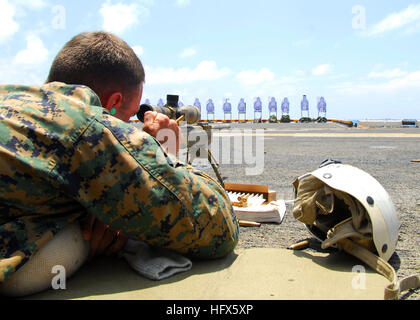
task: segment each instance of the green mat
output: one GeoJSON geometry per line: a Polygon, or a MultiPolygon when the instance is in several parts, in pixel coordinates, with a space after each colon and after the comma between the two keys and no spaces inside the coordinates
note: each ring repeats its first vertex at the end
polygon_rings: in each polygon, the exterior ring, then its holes
{"type": "Polygon", "coordinates": [[[160,300],[321,300],[382,300],[387,280],[351,256],[341,252],[325,253],[279,249],[256,248],[237,250],[226,258],[212,261],[193,261],[193,266],[191,270],[161,281],[152,281],[139,275],[122,259],[103,257],[85,265],[71,278],[66,281],[66,290],[49,290],[25,299],[57,299],[160,300]]]}

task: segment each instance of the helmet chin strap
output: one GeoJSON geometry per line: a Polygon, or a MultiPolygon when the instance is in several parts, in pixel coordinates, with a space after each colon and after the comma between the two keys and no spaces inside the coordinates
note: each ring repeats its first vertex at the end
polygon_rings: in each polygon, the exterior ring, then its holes
{"type": "Polygon", "coordinates": [[[400,293],[411,289],[420,288],[420,274],[412,275],[398,281],[395,270],[387,261],[369,251],[364,247],[347,238],[338,241],[337,244],[338,248],[356,257],[387,278],[391,283],[385,288],[384,299],[387,300],[395,300],[399,299],[400,293]]]}
{"type": "Polygon", "coordinates": [[[306,175],[297,179],[294,184],[296,194],[294,203],[293,214],[296,219],[306,224],[311,232],[322,242],[322,249],[335,246],[362,261],[389,280],[390,284],[385,287],[384,300],[399,299],[401,292],[420,287],[420,273],[410,276],[398,281],[395,269],[383,258],[378,255],[373,238],[373,226],[368,212],[361,202],[349,194],[326,185],[324,182],[312,175],[306,175]]]}

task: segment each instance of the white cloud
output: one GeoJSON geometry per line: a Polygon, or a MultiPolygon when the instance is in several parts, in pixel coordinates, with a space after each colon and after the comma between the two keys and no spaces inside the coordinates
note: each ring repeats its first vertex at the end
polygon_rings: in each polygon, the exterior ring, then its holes
{"type": "Polygon", "coordinates": [[[23,0],[13,0],[13,4],[20,6],[25,6],[23,7],[29,8],[38,9],[46,7],[47,5],[46,1],[42,0],[29,0],[31,1],[23,0]]]}
{"type": "MultiPolygon", "coordinates": [[[[410,24],[420,21],[420,4],[412,4],[407,8],[399,12],[393,13],[391,14],[381,21],[373,26],[370,31],[366,32],[368,36],[373,36],[377,35],[382,34],[389,31],[399,29],[410,24]]],[[[416,26],[419,26],[418,22],[416,26]]]]}
{"type": "Polygon", "coordinates": [[[41,39],[36,36],[31,35],[26,38],[26,48],[17,53],[13,61],[15,63],[19,65],[34,66],[38,65],[46,61],[49,53],[47,49],[45,48],[43,43],[41,39]]]}
{"type": "Polygon", "coordinates": [[[137,56],[139,56],[143,55],[144,51],[143,47],[141,46],[133,46],[132,48],[134,52],[135,52],[137,56]]]}
{"type": "Polygon", "coordinates": [[[369,73],[368,78],[386,78],[390,79],[404,76],[408,73],[398,68],[396,68],[392,70],[376,71],[371,71],[373,72],[369,73]]]}
{"type": "Polygon", "coordinates": [[[384,82],[377,83],[367,82],[357,81],[359,82],[345,82],[333,87],[331,87],[340,93],[351,94],[363,94],[380,93],[382,94],[393,93],[397,91],[415,89],[417,92],[420,88],[420,70],[416,71],[408,72],[407,71],[403,77],[402,75],[384,82]]]}
{"type": "Polygon", "coordinates": [[[312,70],[312,74],[316,76],[319,76],[324,75],[328,73],[332,70],[332,66],[329,64],[323,64],[316,67],[312,70]]]}
{"type": "Polygon", "coordinates": [[[183,7],[188,6],[191,2],[191,0],[176,0],[175,5],[179,7],[183,7]]]}
{"type": "Polygon", "coordinates": [[[298,70],[294,70],[293,73],[294,75],[299,76],[305,76],[306,74],[307,73],[303,70],[297,69],[298,70]]]}
{"type": "Polygon", "coordinates": [[[43,42],[37,35],[32,34],[26,37],[26,48],[18,52],[13,58],[7,59],[6,58],[0,59],[0,83],[10,83],[32,85],[39,85],[43,83],[49,68],[46,62],[48,61],[49,52],[45,47],[43,42]]]}
{"type": "Polygon", "coordinates": [[[187,48],[181,52],[179,56],[181,57],[179,58],[185,58],[193,56],[196,54],[196,50],[194,48],[190,47],[188,48],[187,48]]]}
{"type": "Polygon", "coordinates": [[[13,63],[9,60],[5,59],[0,59],[0,83],[30,85],[38,85],[42,84],[45,80],[48,69],[43,67],[42,68],[36,67],[30,67],[22,65],[18,65],[13,63]]]}
{"type": "Polygon", "coordinates": [[[10,37],[16,33],[19,28],[19,25],[14,19],[16,12],[15,8],[6,0],[0,0],[0,44],[7,40],[10,37]]]}
{"type": "Polygon", "coordinates": [[[262,68],[262,69],[258,71],[252,70],[248,70],[240,72],[236,77],[240,82],[246,85],[256,85],[273,80],[275,76],[273,72],[266,68],[262,68]]]}
{"type": "Polygon", "coordinates": [[[196,68],[192,69],[186,67],[178,69],[158,67],[156,68],[148,66],[145,67],[146,77],[146,82],[149,84],[167,84],[172,83],[176,84],[193,82],[198,81],[215,80],[223,77],[230,74],[230,70],[226,68],[218,69],[216,63],[213,61],[202,61],[196,68]]]}
{"type": "Polygon", "coordinates": [[[120,3],[112,4],[108,1],[103,4],[99,11],[103,18],[103,28],[107,31],[119,34],[123,33],[134,25],[143,21],[141,20],[149,15],[149,9],[143,6],[133,3],[128,5],[120,3]]]}

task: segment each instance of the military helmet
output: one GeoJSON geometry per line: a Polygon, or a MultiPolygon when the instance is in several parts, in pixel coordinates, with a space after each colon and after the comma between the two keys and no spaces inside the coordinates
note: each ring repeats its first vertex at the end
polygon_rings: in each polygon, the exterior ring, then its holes
{"type": "Polygon", "coordinates": [[[388,193],[378,181],[369,174],[361,169],[332,160],[326,160],[318,169],[297,179],[294,184],[297,198],[296,197],[293,213],[296,219],[305,223],[312,234],[322,242],[322,247],[326,248],[335,245],[341,239],[349,238],[376,253],[385,260],[389,260],[395,250],[398,238],[398,232],[401,225],[393,203],[388,193]]]}

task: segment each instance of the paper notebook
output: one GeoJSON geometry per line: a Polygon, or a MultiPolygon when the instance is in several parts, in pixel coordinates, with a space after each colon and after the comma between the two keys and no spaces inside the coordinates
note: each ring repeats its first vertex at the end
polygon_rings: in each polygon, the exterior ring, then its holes
{"type": "Polygon", "coordinates": [[[245,207],[241,207],[233,206],[234,211],[236,214],[238,220],[242,220],[255,222],[262,223],[276,223],[280,224],[282,222],[286,212],[286,205],[284,200],[277,200],[264,205],[256,205],[245,207]]]}

